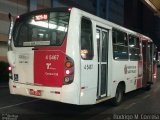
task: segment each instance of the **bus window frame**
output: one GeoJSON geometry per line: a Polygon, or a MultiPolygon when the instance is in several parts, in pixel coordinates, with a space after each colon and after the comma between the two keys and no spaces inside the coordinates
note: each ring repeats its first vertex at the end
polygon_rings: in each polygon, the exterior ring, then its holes
{"type": "Polygon", "coordinates": [[[93,38],[94,40],[93,33],[93,23],[91,19],[85,16],[81,16],[80,21],[80,35],[79,40],[80,38],[79,42],[80,40],[80,51],[81,59],[86,60],[93,60],[94,56],[94,43],[93,38]],[[82,48],[82,43],[81,39],[82,35],[81,37],[82,33],[82,19],[84,19],[90,21],[91,25],[91,37],[92,35],[91,44],[91,52],[89,56],[90,57],[84,58],[82,56],[82,51],[83,53],[82,48]]]}
{"type": "Polygon", "coordinates": [[[132,34],[128,34],[128,46],[129,52],[128,50],[129,56],[129,60],[132,61],[139,61],[140,59],[140,40],[138,36],[132,34]],[[138,56],[139,55],[138,59],[131,59],[130,52],[130,50],[131,48],[139,50],[138,56]],[[137,46],[135,47],[130,47],[130,37],[133,37],[137,39],[138,41],[138,48],[137,46]]]}
{"type": "MultiPolygon", "coordinates": [[[[54,10],[56,11],[49,9],[45,10],[47,11],[39,10],[41,11],[34,11],[30,13],[23,14],[18,18],[16,19],[13,29],[12,37],[13,39],[14,46],[18,48],[19,47],[42,47],[40,46],[49,47],[58,47],[62,46],[66,37],[67,36],[70,22],[70,17],[71,13],[66,10],[61,9],[59,10],[58,8],[58,11],[54,10]],[[28,46],[18,45],[15,43],[19,41],[15,40],[15,39],[19,39],[19,34],[16,33],[19,32],[21,29],[20,25],[21,27],[23,24],[27,24],[25,22],[21,22],[19,23],[19,20],[22,19],[22,21],[28,19],[26,16],[30,15],[31,18],[31,16],[33,17],[34,15],[43,14],[48,14],[48,23],[50,19],[50,13],[51,13],[54,12],[59,12],[68,13],[69,15],[68,24],[67,31],[65,33],[62,43],[58,45],[50,45],[52,44],[48,45],[40,45],[28,46]],[[21,24],[18,26],[14,26],[17,24],[21,24]]],[[[42,28],[41,26],[37,26],[37,28],[42,28]]],[[[33,27],[35,26],[33,25],[32,25],[33,27]]],[[[45,29],[44,27],[43,29],[45,29]]]]}
{"type": "Polygon", "coordinates": [[[116,61],[128,61],[129,59],[129,45],[128,36],[127,32],[121,30],[116,28],[112,28],[112,47],[113,59],[116,61]],[[127,51],[127,58],[125,59],[119,58],[121,59],[115,59],[114,54],[114,45],[126,47],[127,51]],[[117,33],[117,31],[125,34],[126,36],[126,40],[127,44],[125,46],[125,42],[124,45],[116,44],[114,44],[113,39],[113,31],[116,31],[117,33]]]}

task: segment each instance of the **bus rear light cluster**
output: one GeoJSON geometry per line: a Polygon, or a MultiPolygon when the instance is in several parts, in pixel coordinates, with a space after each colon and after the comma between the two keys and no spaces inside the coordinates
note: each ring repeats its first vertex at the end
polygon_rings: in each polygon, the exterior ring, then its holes
{"type": "Polygon", "coordinates": [[[10,65],[8,68],[9,75],[9,79],[12,79],[12,67],[10,65]]]}
{"type": "Polygon", "coordinates": [[[65,68],[63,69],[65,69],[64,73],[65,71],[64,76],[65,74],[64,78],[64,82],[62,83],[66,84],[64,85],[72,83],[74,78],[74,63],[72,59],[68,56],[66,56],[65,64],[65,68]]]}

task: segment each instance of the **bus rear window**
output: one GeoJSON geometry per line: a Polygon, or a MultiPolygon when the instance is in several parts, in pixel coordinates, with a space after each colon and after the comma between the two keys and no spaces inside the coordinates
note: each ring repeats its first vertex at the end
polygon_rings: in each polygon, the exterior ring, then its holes
{"type": "Polygon", "coordinates": [[[45,13],[32,15],[18,18],[15,24],[13,35],[14,43],[16,47],[39,46],[59,46],[63,43],[66,33],[68,29],[69,17],[69,13],[65,12],[48,12],[50,13],[45,13]]]}

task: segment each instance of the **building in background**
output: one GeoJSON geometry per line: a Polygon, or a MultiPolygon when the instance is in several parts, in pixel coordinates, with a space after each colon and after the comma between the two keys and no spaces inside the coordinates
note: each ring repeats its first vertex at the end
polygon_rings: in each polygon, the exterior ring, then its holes
{"type": "Polygon", "coordinates": [[[135,31],[139,32],[148,36],[151,37],[159,49],[160,51],[160,17],[159,17],[155,14],[154,13],[148,6],[139,0],[125,0],[124,3],[125,3],[124,14],[124,26],[135,31]]]}
{"type": "Polygon", "coordinates": [[[147,35],[152,38],[157,45],[158,46],[160,46],[160,44],[158,41],[160,38],[160,18],[156,16],[154,16],[153,12],[142,2],[139,0],[0,0],[0,61],[7,61],[6,52],[7,54],[7,42],[8,36],[9,22],[8,15],[9,11],[15,17],[21,14],[38,9],[48,8],[55,7],[72,7],[74,6],[103,18],[115,23],[126,27],[139,32],[147,35]]]}
{"type": "Polygon", "coordinates": [[[8,13],[10,12],[15,16],[20,13],[23,13],[27,11],[26,2],[23,1],[23,0],[19,3],[18,4],[13,0],[0,0],[0,60],[3,61],[7,61],[6,55],[7,51],[7,44],[8,34],[9,24],[8,13]]]}
{"type": "Polygon", "coordinates": [[[16,19],[16,15],[17,16],[21,14],[25,13],[33,9],[34,11],[34,7],[36,9],[41,9],[51,7],[51,0],[0,0],[0,61],[7,61],[7,56],[6,58],[7,51],[8,47],[7,49],[8,32],[9,28],[9,24],[8,13],[11,13],[16,19]]]}
{"type": "Polygon", "coordinates": [[[52,7],[62,7],[66,6],[70,7],[74,6],[91,13],[100,17],[111,21],[118,24],[123,25],[124,21],[124,0],[52,0],[52,7]]]}

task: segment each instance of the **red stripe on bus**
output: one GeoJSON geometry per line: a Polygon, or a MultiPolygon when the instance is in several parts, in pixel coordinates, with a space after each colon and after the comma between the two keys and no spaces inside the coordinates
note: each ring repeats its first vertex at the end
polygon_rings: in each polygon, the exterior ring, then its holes
{"type": "Polygon", "coordinates": [[[61,87],[63,85],[64,75],[64,67],[66,54],[66,45],[67,37],[65,37],[63,44],[60,46],[51,46],[35,47],[38,49],[34,51],[34,83],[36,84],[40,84],[44,86],[52,86],[61,87]]]}
{"type": "MultiPolygon", "coordinates": [[[[138,62],[138,74],[137,85],[137,89],[142,87],[142,76],[143,72],[142,74],[143,68],[142,67],[143,63],[142,58],[142,47],[143,47],[141,43],[140,45],[140,52],[139,50],[140,54],[140,58],[138,62]]],[[[140,42],[141,42],[141,41],[140,40],[140,42]]]]}

